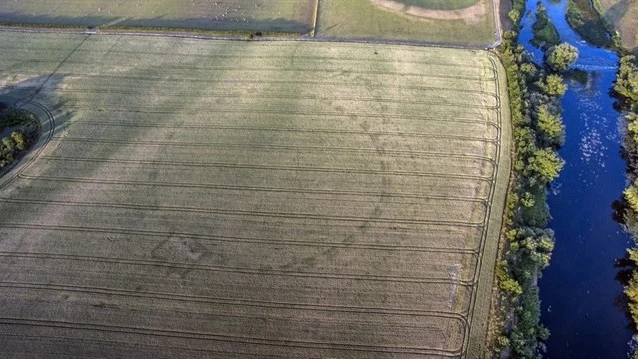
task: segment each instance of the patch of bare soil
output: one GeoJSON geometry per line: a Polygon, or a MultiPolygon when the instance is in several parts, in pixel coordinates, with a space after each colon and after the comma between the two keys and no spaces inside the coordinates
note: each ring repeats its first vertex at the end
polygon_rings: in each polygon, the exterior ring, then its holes
{"type": "Polygon", "coordinates": [[[487,12],[486,6],[484,1],[480,1],[476,4],[468,8],[456,10],[437,10],[427,9],[416,6],[409,6],[393,0],[369,0],[375,5],[391,11],[399,12],[421,18],[443,20],[464,20],[467,22],[478,22],[487,12]]]}

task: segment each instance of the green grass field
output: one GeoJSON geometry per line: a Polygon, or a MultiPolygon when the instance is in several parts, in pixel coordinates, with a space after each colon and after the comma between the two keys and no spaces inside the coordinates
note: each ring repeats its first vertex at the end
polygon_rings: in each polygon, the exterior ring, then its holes
{"type": "Polygon", "coordinates": [[[0,22],[40,25],[44,24],[53,25],[99,26],[103,27],[116,26],[175,28],[228,31],[261,31],[307,33],[312,29],[315,15],[316,0],[219,0],[215,1],[201,0],[166,0],[122,1],[87,0],[58,0],[54,1],[32,0],[11,1],[0,2],[0,22]]]}
{"type": "Polygon", "coordinates": [[[350,43],[201,41],[165,38],[0,33],[0,101],[15,103],[42,117],[42,136],[31,153],[0,181],[0,286],[4,297],[0,318],[1,356],[75,355],[79,357],[264,357],[405,358],[449,356],[480,357],[484,343],[494,263],[509,169],[510,134],[501,65],[485,51],[350,43]]]}
{"type": "Polygon", "coordinates": [[[100,0],[63,0],[52,2],[40,0],[21,0],[0,2],[0,23],[27,26],[64,26],[97,27],[104,29],[130,28],[167,30],[188,29],[200,31],[290,33],[315,35],[319,37],[356,38],[412,41],[459,45],[488,46],[496,41],[493,5],[493,0],[274,0],[270,1],[256,0],[177,0],[173,1],[163,0],[116,2],[100,0]]]}
{"type": "Polygon", "coordinates": [[[630,0],[595,0],[604,17],[608,21],[619,31],[622,41],[622,45],[628,49],[634,49],[638,48],[638,2],[630,0]]]}
{"type": "MultiPolygon", "coordinates": [[[[408,1],[398,2],[379,0],[320,0],[317,30],[319,36],[329,37],[403,40],[410,40],[426,42],[480,46],[486,46],[496,41],[495,29],[492,0],[473,1],[476,5],[466,9],[461,9],[462,13],[458,13],[454,11],[439,11],[419,8],[415,9],[403,6],[408,1]]],[[[448,7],[462,7],[471,3],[464,0],[446,2],[448,7]]],[[[436,2],[428,1],[431,6],[436,6],[436,2]]]]}

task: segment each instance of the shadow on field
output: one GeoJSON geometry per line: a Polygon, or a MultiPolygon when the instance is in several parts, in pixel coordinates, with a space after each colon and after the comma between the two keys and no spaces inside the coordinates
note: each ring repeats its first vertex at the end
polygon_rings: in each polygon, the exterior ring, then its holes
{"type": "MultiPolygon", "coordinates": [[[[65,101],[57,94],[55,89],[59,87],[65,78],[64,74],[55,73],[50,75],[43,75],[24,80],[12,85],[4,87],[0,87],[0,105],[3,107],[23,108],[37,115],[42,126],[41,132],[41,137],[47,134],[44,132],[55,132],[65,127],[67,122],[72,117],[73,112],[65,107],[65,101]]],[[[39,148],[47,143],[39,140],[38,143],[33,147],[32,151],[37,151],[39,148]]]]}
{"type": "Polygon", "coordinates": [[[311,32],[311,24],[290,19],[282,18],[263,19],[259,20],[231,16],[203,17],[184,18],[180,19],[167,18],[166,15],[143,19],[136,19],[117,16],[84,16],[78,17],[37,15],[18,12],[2,12],[0,4],[0,23],[12,26],[24,26],[28,27],[35,26],[56,28],[61,27],[92,28],[98,27],[106,30],[110,29],[145,28],[149,30],[180,30],[191,31],[196,30],[230,32],[276,32],[305,34],[311,32]]]}
{"type": "Polygon", "coordinates": [[[621,0],[612,6],[606,11],[604,12],[603,16],[608,19],[613,23],[617,23],[623,19],[629,8],[630,4],[630,0],[621,0]]]}

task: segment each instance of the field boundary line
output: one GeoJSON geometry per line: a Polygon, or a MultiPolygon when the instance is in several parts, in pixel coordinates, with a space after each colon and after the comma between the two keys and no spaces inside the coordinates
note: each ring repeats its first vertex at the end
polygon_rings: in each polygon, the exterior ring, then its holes
{"type": "Polygon", "coordinates": [[[184,330],[163,329],[129,326],[123,326],[108,324],[98,324],[55,320],[9,317],[0,317],[0,324],[46,327],[51,327],[61,329],[67,329],[90,330],[102,332],[113,332],[118,333],[190,339],[197,339],[228,342],[242,344],[251,344],[320,349],[347,350],[363,352],[424,355],[439,355],[449,357],[458,356],[461,349],[448,350],[433,348],[425,348],[401,346],[355,344],[351,343],[341,343],[263,338],[239,336],[226,334],[216,334],[184,330]]]}
{"type": "Polygon", "coordinates": [[[418,316],[435,317],[460,320],[465,325],[469,325],[464,314],[453,312],[421,310],[414,309],[391,308],[318,304],[259,300],[253,299],[231,298],[197,295],[188,295],[163,292],[142,291],[117,288],[113,288],[68,284],[8,281],[0,281],[0,287],[24,289],[58,290],[85,293],[92,293],[119,296],[136,297],[171,300],[221,304],[235,306],[248,306],[296,310],[314,310],[334,312],[363,313],[370,313],[388,315],[418,316]]]}
{"type": "MultiPolygon", "coordinates": [[[[294,59],[319,60],[349,62],[357,63],[368,62],[390,64],[395,60],[371,59],[368,57],[351,57],[304,55],[296,55],[294,59]]],[[[203,54],[193,54],[187,53],[171,52],[171,55],[193,58],[206,58],[204,59],[219,58],[234,59],[240,56],[246,59],[264,59],[265,57],[261,55],[251,55],[240,52],[234,53],[227,52],[223,53],[203,54]]],[[[485,63],[477,63],[473,65],[468,65],[464,62],[457,63],[447,62],[436,62],[432,61],[427,65],[445,67],[453,67],[455,70],[460,68],[465,69],[476,70],[478,66],[485,63]]],[[[56,47],[48,48],[44,47],[3,47],[3,50],[16,50],[34,52],[45,52],[50,55],[51,52],[64,52],[67,51],[56,47]]],[[[133,51],[126,51],[118,49],[114,49],[108,52],[111,54],[124,54],[141,56],[150,55],[163,56],[165,52],[133,51]]],[[[287,55],[281,56],[270,54],[265,58],[277,60],[289,60],[291,56],[287,55]]],[[[20,58],[12,59],[5,57],[5,59],[17,61],[22,60],[28,62],[36,62],[45,61],[49,62],[52,60],[34,59],[24,59],[20,58]]],[[[421,65],[425,62],[423,60],[415,61],[405,59],[401,59],[402,64],[408,64],[421,65]]],[[[79,49],[75,53],[80,53],[84,52],[91,53],[95,51],[79,49]]],[[[273,42],[273,44],[283,44],[286,42],[273,42]]],[[[437,73],[432,76],[447,76],[437,73]]],[[[99,77],[105,75],[94,75],[90,77],[99,77]]],[[[268,47],[273,47],[270,43],[268,47]]],[[[410,47],[406,47],[405,49],[410,49],[410,47]]],[[[415,47],[421,51],[422,49],[415,47]]]]}
{"type": "Polygon", "coordinates": [[[382,223],[424,225],[431,224],[452,225],[462,227],[474,227],[481,226],[483,221],[478,222],[462,221],[415,219],[406,219],[384,218],[379,217],[373,218],[368,217],[340,216],[325,215],[293,212],[274,212],[243,210],[238,210],[203,208],[173,207],[114,203],[92,202],[80,202],[41,200],[11,199],[0,198],[0,202],[9,203],[27,203],[48,206],[54,205],[59,206],[82,207],[113,208],[136,210],[146,210],[174,212],[201,213],[215,214],[229,216],[247,216],[291,219],[354,222],[382,223]]]}
{"type": "MultiPolygon", "coordinates": [[[[237,148],[261,150],[303,150],[309,152],[357,153],[370,153],[392,157],[413,157],[455,158],[458,159],[483,161],[493,163],[494,159],[490,156],[482,155],[472,155],[451,153],[447,153],[432,151],[379,149],[375,148],[353,147],[315,146],[280,145],[270,144],[232,143],[202,142],[155,141],[137,141],[115,140],[87,138],[78,138],[62,136],[51,138],[57,142],[70,142],[112,144],[116,145],[129,144],[144,146],[183,147],[204,147],[227,148],[237,148]]],[[[478,142],[491,143],[490,141],[480,141],[478,142]]]]}
{"type": "MultiPolygon", "coordinates": [[[[168,80],[171,82],[191,82],[211,84],[228,84],[232,85],[243,84],[256,84],[260,85],[264,84],[279,85],[317,85],[338,86],[343,85],[343,82],[335,81],[311,81],[301,80],[297,81],[279,80],[240,80],[242,79],[230,80],[219,79],[212,81],[201,79],[180,79],[169,77],[135,76],[119,76],[83,75],[85,77],[111,80],[114,79],[124,79],[142,81],[156,82],[159,80],[168,80]]],[[[494,96],[498,95],[489,91],[466,89],[456,89],[444,87],[432,86],[409,86],[384,84],[384,89],[388,90],[448,90],[463,93],[468,93],[472,94],[476,93],[494,96]]],[[[367,84],[354,82],[347,85],[350,87],[367,87],[367,84]]],[[[62,87],[55,87],[56,90],[66,90],[62,87]]],[[[71,92],[75,89],[66,89],[68,93],[71,92]]],[[[92,90],[90,89],[82,89],[78,91],[92,90]]],[[[114,91],[122,88],[113,88],[114,91]]],[[[105,86],[101,86],[101,89],[105,89],[105,86]]]]}
{"type": "MultiPolygon", "coordinates": [[[[499,170],[505,166],[505,170],[496,171],[493,184],[492,199],[488,208],[489,217],[485,229],[485,238],[483,242],[478,264],[475,269],[479,273],[476,288],[472,293],[471,308],[467,319],[471,324],[466,350],[463,356],[467,358],[483,358],[486,343],[488,319],[490,310],[493,283],[498,252],[499,240],[502,229],[503,211],[505,207],[506,197],[511,169],[511,162],[510,153],[512,133],[509,110],[509,99],[506,89],[503,93],[503,88],[507,88],[506,79],[500,75],[495,84],[503,96],[499,98],[499,103],[503,97],[507,100],[507,106],[501,106],[501,110],[497,112],[497,117],[502,125],[498,132],[501,139],[501,146],[499,146],[498,162],[499,170]],[[473,323],[477,314],[481,316],[481,322],[473,323]],[[489,256],[489,262],[485,266],[485,255],[489,256]],[[508,122],[503,123],[504,116],[508,122]],[[488,241],[489,236],[493,241],[488,241]]],[[[488,53],[488,57],[499,74],[505,71],[500,61],[495,55],[488,53]]]]}
{"type": "MultiPolygon", "coordinates": [[[[221,188],[216,184],[203,184],[184,182],[161,182],[118,180],[97,178],[77,177],[45,176],[43,176],[22,174],[18,177],[22,179],[33,180],[80,183],[97,184],[129,185],[134,186],[147,186],[170,187],[193,188],[199,188],[216,189],[221,188]]],[[[478,200],[484,204],[486,203],[487,199],[478,197],[478,200]]],[[[419,198],[415,196],[414,198],[419,198]]]]}
{"type": "Polygon", "coordinates": [[[150,160],[136,160],[97,158],[67,157],[43,155],[39,157],[42,160],[76,162],[111,163],[124,163],[142,165],[147,165],[168,166],[221,168],[250,169],[281,171],[317,172],[328,173],[366,174],[375,175],[426,177],[465,179],[472,179],[480,181],[491,181],[491,177],[489,176],[454,174],[448,174],[440,172],[423,172],[411,171],[360,169],[329,167],[293,166],[258,165],[229,163],[197,162],[150,160]]]}
{"type": "MultiPolygon", "coordinates": [[[[185,352],[189,351],[222,354],[228,355],[229,354],[240,355],[244,358],[249,356],[258,359],[263,359],[263,355],[240,352],[223,351],[219,350],[204,348],[197,348],[173,346],[165,346],[154,344],[141,343],[139,342],[132,344],[122,341],[91,338],[82,338],[66,336],[42,335],[15,334],[15,333],[0,332],[0,336],[5,337],[22,338],[37,339],[49,341],[54,340],[60,340],[67,341],[71,338],[74,342],[95,343],[107,343],[111,345],[117,345],[120,349],[126,345],[138,347],[140,346],[152,348],[156,350],[159,348],[164,350],[163,353],[165,354],[172,350],[178,350],[181,355],[185,352]]],[[[289,358],[269,353],[268,358],[274,358],[289,359],[289,358]]],[[[84,355],[81,359],[85,359],[84,355]]],[[[66,358],[72,358],[67,356],[66,358]]]]}
{"type": "MultiPolygon", "coordinates": [[[[238,242],[262,244],[269,244],[295,246],[366,249],[387,251],[389,249],[400,251],[415,252],[422,252],[463,253],[474,254],[478,253],[479,249],[467,248],[432,247],[367,244],[354,244],[339,242],[309,242],[290,240],[276,240],[257,238],[239,237],[212,235],[192,233],[171,232],[169,236],[184,239],[196,239],[213,242],[229,242],[233,243],[238,242]]],[[[169,234],[165,232],[134,229],[89,227],[18,223],[0,223],[0,230],[4,228],[15,228],[48,231],[63,231],[85,233],[94,233],[157,237],[166,238],[169,234]]]]}
{"type": "MultiPolygon", "coordinates": [[[[297,92],[278,92],[278,95],[272,94],[267,95],[259,94],[254,94],[234,93],[226,91],[215,93],[200,93],[199,96],[203,98],[236,98],[240,97],[245,98],[270,99],[288,99],[294,95],[295,99],[308,100],[323,100],[346,101],[409,104],[426,105],[433,101],[401,100],[401,97],[393,98],[360,97],[346,96],[337,96],[331,97],[316,95],[302,95],[297,92]]],[[[75,88],[71,89],[59,87],[55,89],[62,93],[77,93],[86,94],[95,93],[133,95],[157,94],[155,90],[132,90],[113,88],[106,88],[102,87],[98,90],[75,88]]],[[[460,91],[442,88],[432,88],[440,91],[429,95],[440,96],[441,92],[463,93],[476,94],[489,98],[493,98],[495,104],[490,106],[496,106],[497,97],[495,94],[485,91],[471,91],[473,90],[460,91]]],[[[168,97],[188,97],[190,94],[176,93],[172,93],[169,91],[162,91],[162,95],[168,97]]],[[[459,103],[450,103],[453,105],[472,107],[471,105],[459,103]]]]}
{"type": "MultiPolygon", "coordinates": [[[[220,65],[214,66],[177,66],[165,66],[163,70],[167,72],[171,70],[206,71],[214,71],[218,70],[248,72],[256,72],[260,71],[269,72],[277,71],[302,73],[309,70],[307,68],[285,67],[267,67],[263,66],[255,67],[245,67],[239,70],[237,67],[220,65]]],[[[372,70],[358,70],[359,74],[396,77],[405,77],[410,76],[415,77],[462,80],[468,80],[477,81],[481,83],[486,80],[492,81],[496,79],[496,73],[492,74],[492,78],[485,78],[480,73],[475,76],[445,75],[440,72],[436,73],[427,73],[419,72],[415,73],[401,72],[376,71],[372,70]]],[[[339,71],[342,67],[335,66],[334,68],[313,68],[312,72],[331,73],[339,71]]],[[[53,61],[38,59],[25,60],[23,59],[16,59],[15,61],[34,63],[56,63],[59,61],[53,61]]],[[[72,61],[67,61],[66,64],[94,65],[94,62],[72,61]]],[[[446,66],[458,69],[459,66],[451,65],[446,66]]],[[[76,73],[78,76],[82,73],[76,73]]],[[[439,66],[445,67],[443,64],[439,66]]]]}
{"type": "MultiPolygon", "coordinates": [[[[463,287],[472,287],[475,282],[468,280],[452,279],[441,277],[418,277],[339,273],[310,272],[277,270],[273,269],[263,270],[258,268],[236,267],[177,262],[154,260],[137,260],[122,258],[92,256],[72,254],[26,252],[18,252],[0,251],[0,257],[12,258],[44,259],[88,262],[95,263],[105,263],[117,265],[156,267],[202,271],[217,272],[263,276],[273,276],[349,280],[358,280],[376,282],[391,282],[429,284],[446,284],[463,287]]],[[[458,253],[462,255],[475,255],[464,253],[458,253]]]]}
{"type": "MultiPolygon", "coordinates": [[[[386,153],[421,153],[427,155],[434,155],[438,154],[449,155],[456,155],[460,158],[470,158],[493,159],[489,156],[481,155],[449,154],[438,152],[399,150],[370,148],[366,147],[329,147],[315,146],[275,145],[243,143],[211,142],[192,142],[148,140],[136,140],[132,141],[104,139],[84,137],[53,136],[52,140],[60,142],[81,142],[94,143],[117,144],[130,143],[138,145],[159,146],[166,146],[207,147],[211,147],[215,146],[226,147],[277,147],[281,149],[292,149],[307,148],[308,150],[325,148],[336,152],[341,151],[367,152],[372,151],[377,152],[382,151],[386,153]]],[[[206,128],[218,129],[247,130],[263,131],[292,132],[325,133],[329,131],[326,131],[295,129],[278,131],[278,129],[272,128],[229,127],[223,126],[206,126],[206,128]]],[[[421,137],[433,137],[473,142],[494,143],[496,140],[484,138],[454,135],[440,135],[424,133],[420,133],[421,137]]],[[[369,135],[396,135],[401,136],[409,133],[403,133],[364,131],[336,131],[329,132],[340,133],[369,135]]],[[[191,127],[179,125],[179,128],[202,128],[200,127],[191,127]]],[[[84,123],[76,120],[75,124],[84,123]]]]}
{"type": "MultiPolygon", "coordinates": [[[[340,134],[370,135],[381,136],[416,137],[454,139],[456,140],[486,142],[495,144],[498,143],[498,139],[453,135],[439,135],[431,133],[417,132],[379,131],[339,130],[333,129],[291,128],[279,128],[239,126],[221,126],[193,123],[185,125],[160,125],[150,122],[145,123],[135,122],[125,122],[113,120],[109,122],[99,121],[73,121],[74,124],[89,126],[98,126],[102,124],[115,127],[118,126],[125,127],[129,126],[136,127],[150,127],[173,128],[202,129],[229,130],[254,131],[263,132],[267,131],[274,132],[290,132],[313,133],[340,134]]],[[[64,137],[54,136],[53,139],[61,139],[64,137]]],[[[487,123],[476,123],[484,126],[487,123]]]]}
{"type": "MultiPolygon", "coordinates": [[[[270,192],[293,193],[313,194],[333,196],[355,196],[378,197],[403,198],[410,199],[427,199],[454,200],[481,203],[485,204],[488,198],[478,197],[453,196],[431,195],[419,193],[385,192],[353,191],[325,189],[299,188],[263,187],[251,186],[229,185],[206,183],[206,188],[211,188],[232,191],[251,191],[270,192]]],[[[90,178],[85,180],[81,178],[65,177],[49,177],[29,176],[23,175],[20,178],[35,180],[82,183],[98,183],[122,185],[148,185],[148,182],[138,181],[103,180],[90,178]]],[[[180,183],[154,183],[151,185],[165,186],[180,185],[180,183]]]]}
{"type": "MultiPolygon", "coordinates": [[[[422,105],[455,106],[470,108],[489,109],[498,109],[496,103],[496,96],[491,94],[483,95],[488,98],[493,98],[495,105],[475,105],[466,103],[446,102],[427,101],[409,100],[404,100],[385,98],[380,99],[373,97],[369,97],[365,98],[361,97],[344,96],[338,97],[323,97],[316,95],[305,95],[290,93],[282,93],[281,95],[247,94],[219,93],[221,94],[199,94],[199,98],[206,99],[250,99],[289,100],[292,96],[299,100],[310,100],[314,101],[321,100],[333,101],[386,103],[404,105],[422,105]]],[[[133,95],[144,95],[153,94],[153,91],[118,90],[114,89],[103,90],[103,89],[92,91],[88,90],[84,91],[80,90],[65,90],[59,90],[60,93],[97,94],[115,94],[125,96],[129,98],[133,95]]],[[[174,98],[189,97],[193,95],[187,94],[179,94],[163,92],[163,96],[174,98]]],[[[438,97],[440,94],[430,94],[438,97]]]]}
{"type": "MultiPolygon", "coordinates": [[[[491,126],[495,128],[500,128],[500,123],[489,121],[478,121],[470,119],[461,119],[457,117],[447,117],[442,116],[430,117],[425,117],[422,115],[401,115],[365,113],[360,113],[352,112],[348,113],[328,112],[315,112],[289,111],[283,112],[280,110],[251,110],[247,108],[238,110],[222,109],[216,109],[216,112],[221,113],[265,114],[269,114],[289,116],[320,116],[343,117],[357,117],[368,118],[410,120],[425,122],[438,122],[451,123],[449,122],[472,124],[482,124],[491,126]]],[[[117,108],[108,110],[103,108],[76,105],[69,103],[64,106],[68,108],[79,109],[95,112],[143,113],[148,114],[156,114],[161,115],[174,112],[166,110],[148,110],[151,106],[143,107],[121,109],[117,108]]],[[[180,111],[181,114],[201,114],[202,109],[187,111],[180,111]]],[[[73,123],[104,123],[104,121],[76,121],[73,123]]],[[[108,121],[105,123],[121,123],[121,121],[108,121]]],[[[163,127],[163,125],[155,124],[155,127],[163,127]]],[[[488,108],[482,108],[488,110],[496,110],[497,108],[492,109],[488,108]]]]}
{"type": "MultiPolygon", "coordinates": [[[[97,32],[92,30],[64,28],[50,28],[34,26],[30,27],[8,26],[4,24],[0,26],[0,31],[5,32],[55,34],[102,36],[122,36],[178,38],[205,41],[237,41],[244,42],[248,40],[248,36],[242,35],[231,36],[219,34],[197,34],[182,32],[177,29],[174,31],[153,31],[142,28],[136,30],[129,30],[101,29],[97,32]]],[[[457,44],[446,42],[441,42],[409,40],[377,39],[352,37],[348,38],[315,36],[316,37],[304,36],[269,36],[255,37],[252,41],[282,42],[286,41],[327,42],[341,43],[368,44],[420,47],[432,47],[469,50],[480,50],[489,49],[497,46],[496,43],[472,45],[473,44],[457,44]]]]}

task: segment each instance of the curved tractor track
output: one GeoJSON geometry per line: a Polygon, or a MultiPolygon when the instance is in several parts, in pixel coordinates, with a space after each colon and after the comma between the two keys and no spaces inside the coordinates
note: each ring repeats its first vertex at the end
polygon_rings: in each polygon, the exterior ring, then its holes
{"type": "MultiPolygon", "coordinates": [[[[478,357],[484,342],[494,262],[509,168],[509,124],[504,123],[499,66],[491,55],[480,51],[418,48],[397,46],[381,57],[367,44],[198,42],[176,45],[176,39],[92,38],[79,46],[71,34],[51,47],[75,49],[55,70],[70,76],[53,90],[75,114],[66,129],[55,132],[55,119],[47,109],[33,101],[22,105],[38,107],[47,125],[34,153],[0,183],[0,210],[8,214],[0,224],[1,286],[9,304],[0,318],[0,334],[8,338],[7,350],[29,346],[34,353],[52,347],[93,355],[109,348],[116,355],[143,355],[159,350],[194,357],[217,354],[228,357],[279,356],[419,357],[478,357]],[[285,57],[298,62],[296,66],[276,65],[285,57]],[[230,64],[219,64],[221,56],[231,60],[230,64]],[[460,79],[442,70],[460,72],[460,79]],[[100,57],[98,68],[91,56],[100,57]]],[[[23,71],[35,74],[52,65],[48,61],[23,62],[23,71]]],[[[0,34],[9,48],[15,43],[30,45],[28,39],[0,34]]],[[[20,61],[3,52],[0,59],[9,64],[20,61]]]]}

